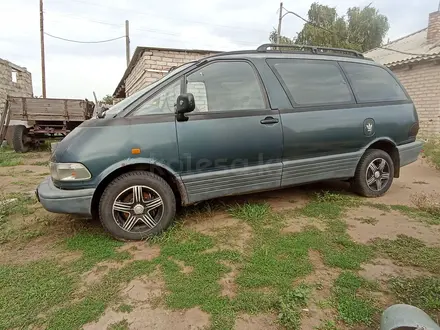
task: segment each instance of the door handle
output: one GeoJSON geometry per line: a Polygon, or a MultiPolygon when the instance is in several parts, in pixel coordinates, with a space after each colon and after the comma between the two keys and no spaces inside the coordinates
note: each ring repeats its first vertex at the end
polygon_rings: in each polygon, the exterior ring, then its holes
{"type": "Polygon", "coordinates": [[[264,125],[275,124],[279,122],[279,120],[278,119],[271,116],[269,116],[265,118],[260,121],[260,123],[264,125]]]}

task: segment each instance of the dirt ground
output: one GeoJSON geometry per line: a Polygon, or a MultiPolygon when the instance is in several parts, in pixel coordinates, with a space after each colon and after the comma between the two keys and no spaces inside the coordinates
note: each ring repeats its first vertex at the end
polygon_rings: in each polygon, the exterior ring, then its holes
{"type": "MultiPolygon", "coordinates": [[[[125,304],[133,307],[128,311],[117,310],[115,303],[109,305],[98,320],[85,325],[83,329],[172,329],[176,330],[205,329],[210,326],[210,315],[197,307],[186,309],[168,309],[163,302],[167,289],[161,268],[157,267],[150,275],[135,278],[119,289],[118,305],[125,304]]],[[[61,253],[56,249],[61,240],[84,228],[94,231],[101,229],[99,225],[66,216],[48,214],[36,203],[32,220],[23,215],[13,221],[10,230],[26,230],[38,223],[44,231],[36,237],[20,241],[21,236],[0,246],[0,264],[22,264],[35,260],[54,257],[62,262],[71,262],[81,257],[81,254],[66,251],[61,253]],[[28,220],[30,225],[23,226],[28,220]]],[[[440,225],[429,225],[394,210],[388,212],[369,206],[361,206],[347,211],[344,218],[347,225],[347,233],[354,242],[366,244],[377,238],[394,239],[403,234],[420,240],[430,247],[440,247],[440,225]]],[[[183,226],[196,232],[218,239],[219,243],[206,252],[219,251],[226,247],[245,254],[251,243],[253,232],[252,228],[223,211],[209,210],[209,216],[190,216],[185,218],[183,226]]],[[[320,283],[319,289],[313,289],[308,305],[302,309],[301,330],[317,329],[324,321],[336,318],[334,309],[322,307],[322,302],[331,298],[332,284],[341,272],[339,269],[326,266],[319,251],[309,250],[309,258],[314,271],[300,281],[306,283],[320,283]]],[[[400,178],[395,179],[390,191],[384,196],[368,202],[380,204],[413,206],[414,195],[440,192],[440,174],[422,158],[416,162],[402,169],[400,178]]],[[[329,182],[225,199],[228,201],[268,202],[274,210],[290,212],[305,206],[310,200],[314,193],[323,190],[347,191],[349,184],[338,182],[329,182]]],[[[32,193],[37,185],[49,172],[46,165],[31,165],[49,158],[49,153],[28,154],[23,160],[24,164],[11,167],[0,167],[0,191],[5,195],[12,193],[32,193]]],[[[81,275],[82,288],[77,291],[82,292],[99,281],[112,270],[121,268],[135,260],[152,260],[161,254],[160,247],[138,242],[125,244],[117,251],[129,253],[132,258],[124,261],[102,261],[81,275]]],[[[380,257],[363,264],[359,274],[367,279],[382,282],[394,276],[405,274],[410,277],[429,275],[428,271],[398,264],[390,259],[380,257]]],[[[234,328],[238,330],[246,329],[267,330],[280,328],[275,314],[266,312],[261,314],[243,313],[236,316],[234,328]]],[[[230,269],[219,281],[222,296],[232,298],[237,294],[236,279],[241,270],[231,263],[225,265],[230,269]]],[[[318,219],[297,217],[289,219],[281,232],[286,233],[298,233],[310,224],[323,231],[327,225],[318,219]]],[[[194,268],[180,261],[178,265],[183,274],[191,274],[194,268]]]]}

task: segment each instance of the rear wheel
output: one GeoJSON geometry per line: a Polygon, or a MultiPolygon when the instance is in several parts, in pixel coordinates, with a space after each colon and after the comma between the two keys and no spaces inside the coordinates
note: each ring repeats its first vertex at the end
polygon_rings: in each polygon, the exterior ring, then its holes
{"type": "Polygon", "coordinates": [[[28,135],[28,129],[23,125],[15,125],[17,126],[13,126],[12,141],[12,145],[15,151],[20,153],[24,153],[28,151],[31,143],[31,139],[28,135]]]}
{"type": "Polygon", "coordinates": [[[160,177],[152,173],[143,171],[134,171],[122,175],[113,180],[106,188],[101,197],[99,205],[99,214],[100,220],[104,228],[117,239],[124,240],[140,240],[159,233],[166,229],[173,221],[176,211],[176,203],[174,194],[167,182],[160,177]]]}
{"type": "Polygon", "coordinates": [[[378,149],[370,149],[365,152],[360,161],[356,170],[355,176],[353,180],[353,187],[356,193],[362,196],[369,197],[379,197],[386,193],[390,188],[393,181],[394,173],[394,164],[389,154],[382,150],[378,149]]]}

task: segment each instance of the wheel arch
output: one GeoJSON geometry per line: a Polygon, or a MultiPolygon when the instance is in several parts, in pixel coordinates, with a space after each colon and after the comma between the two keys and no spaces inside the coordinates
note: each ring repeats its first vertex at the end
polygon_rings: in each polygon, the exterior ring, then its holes
{"type": "Polygon", "coordinates": [[[395,178],[399,178],[400,174],[400,159],[399,152],[395,143],[393,140],[386,138],[381,138],[383,139],[378,139],[371,142],[364,151],[372,149],[377,149],[382,150],[388,153],[390,156],[393,162],[394,166],[394,176],[395,178]]]}
{"type": "Polygon", "coordinates": [[[133,171],[145,171],[153,173],[159,176],[169,184],[175,196],[177,204],[185,205],[188,204],[188,199],[185,187],[178,174],[176,173],[166,165],[149,160],[142,160],[134,163],[126,164],[122,162],[114,165],[108,169],[101,173],[99,182],[92,198],[91,209],[93,217],[97,216],[99,201],[102,194],[107,186],[117,177],[125,173],[133,171]]]}

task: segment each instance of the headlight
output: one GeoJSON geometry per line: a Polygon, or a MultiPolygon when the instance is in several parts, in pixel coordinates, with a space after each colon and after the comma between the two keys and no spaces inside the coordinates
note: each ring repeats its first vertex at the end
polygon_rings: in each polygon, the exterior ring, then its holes
{"type": "Polygon", "coordinates": [[[87,180],[91,178],[91,174],[85,166],[79,163],[55,163],[51,162],[50,167],[51,175],[54,180],[61,181],[68,181],[87,180]]]}

